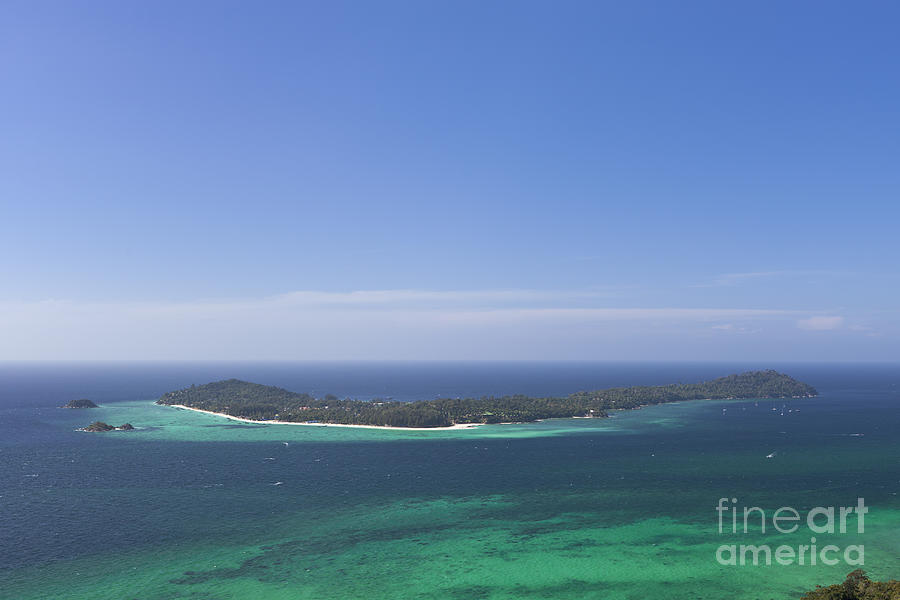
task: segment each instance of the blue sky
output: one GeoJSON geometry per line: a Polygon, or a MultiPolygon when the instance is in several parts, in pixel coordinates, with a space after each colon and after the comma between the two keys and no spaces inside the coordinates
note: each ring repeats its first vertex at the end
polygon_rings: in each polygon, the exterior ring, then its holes
{"type": "Polygon", "coordinates": [[[898,206],[900,142],[900,45],[897,3],[757,2],[10,2],[0,8],[0,359],[715,359],[742,360],[896,360],[900,351],[898,206]]]}

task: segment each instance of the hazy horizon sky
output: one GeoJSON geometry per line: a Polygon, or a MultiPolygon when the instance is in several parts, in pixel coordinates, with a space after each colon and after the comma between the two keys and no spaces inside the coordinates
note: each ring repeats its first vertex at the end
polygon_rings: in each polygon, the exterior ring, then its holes
{"type": "Polygon", "coordinates": [[[898,4],[886,2],[730,2],[95,2],[10,1],[0,11],[0,359],[350,359],[897,360],[900,355],[900,240],[900,117],[898,4]]]}

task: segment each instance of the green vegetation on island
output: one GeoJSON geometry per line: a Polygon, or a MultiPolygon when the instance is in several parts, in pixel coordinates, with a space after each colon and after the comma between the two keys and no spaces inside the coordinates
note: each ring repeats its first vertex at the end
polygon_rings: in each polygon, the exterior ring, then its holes
{"type": "Polygon", "coordinates": [[[88,399],[75,399],[77,400],[72,400],[63,406],[63,408],[81,409],[82,408],[98,408],[98,405],[92,401],[88,399]]]}
{"type": "Polygon", "coordinates": [[[540,419],[582,417],[606,417],[611,409],[632,409],[647,405],[698,399],[728,399],[810,397],[817,394],[815,388],[773,370],[766,370],[733,375],[701,383],[627,387],[577,393],[561,397],[531,397],[523,395],[474,398],[444,398],[411,402],[340,399],[330,394],[320,398],[275,387],[231,379],[187,388],[164,394],[156,403],[164,405],[178,405],[252,420],[267,421],[309,422],[400,427],[444,427],[459,424],[480,424],[535,421],[540,419]]]}
{"type": "Polygon", "coordinates": [[[900,600],[900,581],[892,580],[885,582],[876,582],[869,579],[863,570],[858,569],[850,573],[843,583],[824,587],[820,586],[803,596],[801,600],[900,600]]]}
{"type": "Polygon", "coordinates": [[[79,431],[92,432],[104,432],[117,430],[120,431],[127,431],[134,430],[134,428],[130,423],[126,423],[120,426],[116,427],[100,421],[96,421],[81,429],[79,431]]]}

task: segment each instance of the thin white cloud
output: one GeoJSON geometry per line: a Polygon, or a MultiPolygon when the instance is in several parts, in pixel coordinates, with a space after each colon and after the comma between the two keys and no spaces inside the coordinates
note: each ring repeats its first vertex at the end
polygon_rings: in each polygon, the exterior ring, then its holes
{"type": "Polygon", "coordinates": [[[597,358],[601,356],[620,357],[624,348],[646,343],[652,349],[662,335],[689,344],[714,327],[724,329],[733,323],[734,331],[757,326],[791,328],[795,325],[818,329],[839,324],[834,317],[812,310],[700,307],[608,307],[604,290],[478,290],[444,291],[422,290],[362,290],[348,292],[300,291],[268,297],[176,302],[87,302],[56,300],[40,302],[0,303],[0,359],[103,358],[197,359],[496,358],[597,358]]]}
{"type": "Polygon", "coordinates": [[[729,334],[748,334],[757,333],[761,330],[757,328],[751,328],[743,326],[739,326],[732,323],[721,323],[710,326],[712,330],[729,334]]]}
{"type": "Polygon", "coordinates": [[[612,296],[612,292],[605,290],[542,290],[520,289],[482,290],[434,290],[396,289],[394,290],[363,290],[344,292],[296,291],[272,297],[270,300],[287,304],[349,306],[390,306],[418,304],[471,304],[492,306],[499,304],[548,303],[582,301],[581,302],[612,296]]]}
{"type": "Polygon", "coordinates": [[[431,291],[403,289],[399,290],[365,290],[345,292],[297,291],[268,297],[174,302],[82,302],[62,300],[51,300],[32,302],[0,303],[0,320],[13,315],[38,314],[48,317],[99,315],[119,315],[132,318],[195,317],[212,317],[246,314],[332,314],[355,310],[387,312],[394,311],[410,314],[431,314],[464,320],[525,320],[535,318],[552,318],[615,321],[658,320],[709,321],[762,318],[776,316],[809,315],[809,310],[656,307],[644,308],[595,306],[607,293],[598,291],[508,290],[431,291]]]}
{"type": "Polygon", "coordinates": [[[812,269],[783,269],[777,270],[728,273],[717,275],[710,281],[690,286],[698,288],[725,287],[732,287],[747,284],[755,281],[776,278],[792,278],[805,277],[824,278],[847,277],[859,274],[832,270],[812,269]]]}
{"type": "Polygon", "coordinates": [[[399,289],[395,290],[362,290],[343,292],[304,290],[265,297],[175,302],[77,303],[62,301],[43,302],[17,306],[51,306],[55,309],[128,311],[133,314],[176,314],[213,316],[233,313],[261,311],[295,311],[318,312],[355,310],[396,311],[488,310],[520,307],[562,307],[574,305],[592,305],[612,294],[603,290],[529,290],[525,289],[495,290],[430,290],[399,289]]]}
{"type": "Polygon", "coordinates": [[[460,321],[478,321],[483,322],[496,321],[549,319],[591,321],[712,321],[727,319],[747,319],[806,314],[788,310],[705,308],[527,308],[523,309],[503,309],[480,311],[454,311],[447,314],[447,318],[460,321]]]}
{"type": "Polygon", "coordinates": [[[820,331],[839,329],[844,323],[844,318],[840,316],[814,316],[809,318],[798,320],[796,324],[798,328],[813,331],[820,331]]]}
{"type": "Polygon", "coordinates": [[[738,285],[742,283],[756,279],[764,279],[770,277],[775,277],[779,275],[783,275],[786,271],[755,271],[748,273],[726,273],[718,277],[709,285],[716,286],[727,286],[738,285]]]}
{"type": "Polygon", "coordinates": [[[761,271],[757,272],[730,273],[720,275],[711,282],[698,285],[694,287],[721,287],[736,286],[751,280],[755,280],[783,275],[787,271],[761,271]]]}

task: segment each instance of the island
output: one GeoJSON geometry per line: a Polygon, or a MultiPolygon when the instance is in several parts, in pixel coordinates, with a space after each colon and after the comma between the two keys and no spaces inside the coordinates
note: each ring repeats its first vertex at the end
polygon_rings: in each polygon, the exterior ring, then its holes
{"type": "Polygon", "coordinates": [[[700,383],[626,387],[576,393],[566,396],[531,397],[524,395],[494,396],[478,398],[445,398],[409,402],[342,399],[330,394],[320,398],[275,387],[233,379],[198,385],[164,394],[156,404],[197,410],[252,422],[316,424],[427,429],[473,426],[487,424],[532,422],[549,418],[606,417],[611,410],[639,408],[643,406],[680,401],[705,399],[802,398],[817,396],[816,389],[774,369],[731,375],[700,383]]]}
{"type": "Polygon", "coordinates": [[[88,399],[75,399],[77,400],[72,400],[63,406],[62,408],[78,409],[89,408],[98,408],[98,405],[92,401],[88,399]]]}
{"type": "Polygon", "coordinates": [[[135,429],[130,423],[126,423],[120,426],[116,427],[100,421],[96,421],[85,427],[78,430],[80,431],[91,432],[123,431],[130,431],[135,429]]]}
{"type": "Polygon", "coordinates": [[[886,600],[900,598],[900,581],[892,580],[883,582],[873,581],[866,575],[865,571],[859,569],[849,573],[843,583],[824,587],[820,586],[804,595],[801,600],[886,600]]]}

